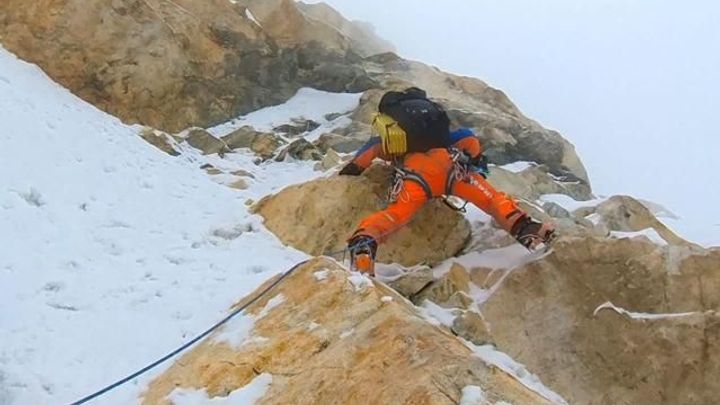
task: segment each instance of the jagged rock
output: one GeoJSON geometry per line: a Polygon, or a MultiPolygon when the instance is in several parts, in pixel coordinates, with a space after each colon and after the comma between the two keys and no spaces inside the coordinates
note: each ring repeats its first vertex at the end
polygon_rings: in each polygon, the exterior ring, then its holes
{"type": "Polygon", "coordinates": [[[386,282],[386,284],[405,297],[410,299],[428,285],[434,281],[432,268],[425,266],[419,268],[410,270],[406,272],[394,279],[386,282]]]}
{"type": "MultiPolygon", "coordinates": [[[[265,218],[265,225],[285,243],[314,255],[318,255],[341,250],[345,247],[347,239],[364,217],[383,208],[392,171],[388,166],[374,165],[361,176],[335,176],[285,188],[281,191],[258,202],[254,210],[265,218]]],[[[430,202],[418,212],[412,222],[393,235],[378,250],[378,260],[386,263],[395,262],[405,266],[410,266],[422,263],[436,263],[454,255],[462,249],[469,237],[470,229],[467,220],[438,201],[430,202]]]]}
{"type": "Polygon", "coordinates": [[[238,169],[240,170],[236,170],[231,173],[232,174],[236,176],[244,177],[248,177],[254,179],[255,179],[255,177],[252,173],[248,171],[243,169],[238,169]]]}
{"type": "Polygon", "coordinates": [[[251,144],[250,149],[263,159],[270,159],[274,155],[277,150],[283,143],[281,139],[275,135],[271,133],[259,133],[253,140],[251,144]]]}
{"type": "Polygon", "coordinates": [[[293,136],[299,135],[306,132],[312,131],[320,126],[320,124],[312,120],[299,120],[294,122],[294,124],[284,124],[274,128],[273,131],[284,133],[288,135],[293,136]]]}
{"type": "Polygon", "coordinates": [[[246,180],[240,178],[230,183],[229,187],[232,188],[239,190],[244,190],[248,188],[249,186],[246,180]]]}
{"type": "Polygon", "coordinates": [[[252,127],[250,126],[244,126],[235,130],[229,134],[222,137],[222,139],[231,149],[246,148],[250,148],[254,139],[259,136],[263,132],[257,131],[252,127]]]}
{"type": "Polygon", "coordinates": [[[492,344],[492,337],[487,325],[481,315],[475,312],[467,310],[469,311],[465,311],[454,319],[451,329],[456,335],[465,339],[477,345],[492,344]]]}
{"type": "Polygon", "coordinates": [[[192,128],[187,134],[185,138],[188,144],[193,147],[202,151],[204,155],[229,152],[231,150],[222,140],[215,137],[205,130],[200,128],[192,128]]]}
{"type": "Polygon", "coordinates": [[[413,302],[420,303],[427,299],[441,306],[448,308],[463,308],[467,309],[473,302],[472,298],[469,296],[470,288],[470,276],[466,269],[455,262],[451,267],[450,271],[434,282],[420,293],[413,297],[413,302]]]}
{"type": "Polygon", "coordinates": [[[221,138],[231,149],[248,148],[259,156],[264,159],[270,159],[284,142],[278,136],[272,133],[257,131],[253,128],[249,126],[244,126],[221,138]]]}
{"type": "Polygon", "coordinates": [[[649,211],[647,207],[631,197],[627,196],[614,196],[595,207],[582,208],[574,213],[579,216],[587,216],[595,214],[599,223],[605,226],[612,231],[631,232],[635,232],[650,228],[654,229],[660,236],[664,240],[668,243],[674,245],[688,245],[690,243],[681,238],[662,223],[649,211]]]}
{"type": "Polygon", "coordinates": [[[713,404],[720,394],[720,347],[720,252],[682,246],[659,246],[638,240],[624,239],[620,240],[586,237],[560,239],[550,254],[543,259],[513,270],[481,308],[484,318],[492,326],[492,337],[498,347],[539,375],[547,385],[565,397],[569,403],[686,404],[713,404]],[[598,307],[608,301],[631,312],[655,314],[691,313],[683,316],[635,319],[615,313],[610,309],[595,312],[598,307]]]}
{"type": "Polygon", "coordinates": [[[350,153],[359,149],[368,139],[363,139],[340,135],[332,133],[328,133],[320,136],[315,144],[321,151],[326,152],[331,149],[341,153],[350,153]]]}
{"type": "Polygon", "coordinates": [[[570,218],[571,214],[566,209],[559,205],[555,203],[551,202],[546,202],[541,208],[549,215],[554,218],[570,218]]]}
{"type": "Polygon", "coordinates": [[[207,174],[212,175],[216,175],[224,173],[221,170],[210,164],[203,164],[200,168],[204,170],[207,174]]]}
{"type": "Polygon", "coordinates": [[[284,161],[289,156],[295,159],[304,160],[314,160],[318,161],[323,159],[323,154],[316,146],[303,138],[301,138],[294,141],[281,151],[275,159],[277,161],[284,161]]]}
{"type": "Polygon", "coordinates": [[[179,156],[181,153],[177,151],[175,147],[176,143],[172,137],[160,131],[155,130],[151,128],[144,128],[140,133],[140,137],[152,145],[164,152],[172,156],[179,156]]]}
{"type": "MultiPolygon", "coordinates": [[[[532,405],[550,403],[499,369],[489,367],[473,355],[469,348],[445,330],[432,326],[420,317],[415,309],[390,288],[346,271],[329,259],[315,259],[304,265],[243,312],[255,321],[246,334],[232,327],[234,320],[188,352],[149,384],[142,397],[143,404],[166,404],[168,395],[177,389],[204,390],[210,398],[223,397],[246,385],[261,373],[271,374],[272,382],[257,404],[417,404],[440,405],[460,403],[462,389],[469,384],[481,387],[490,401],[532,405]],[[233,338],[245,344],[232,344],[233,338]]],[[[237,304],[247,302],[257,291],[237,304]]]]}
{"type": "Polygon", "coordinates": [[[537,166],[533,166],[518,173],[516,173],[497,167],[491,167],[490,172],[489,181],[497,188],[505,192],[518,198],[522,198],[533,201],[545,194],[564,194],[570,196],[579,201],[592,199],[593,197],[590,187],[586,184],[581,182],[563,182],[558,180],[548,173],[547,167],[541,165],[537,166]]]}
{"type": "Polygon", "coordinates": [[[313,4],[303,3],[299,3],[298,6],[302,11],[312,18],[330,25],[339,31],[350,40],[352,48],[361,55],[366,56],[387,52],[395,52],[395,47],[391,43],[377,36],[374,29],[370,24],[358,21],[349,21],[328,5],[324,3],[317,3],[313,4]]]}
{"type": "Polygon", "coordinates": [[[336,154],[338,153],[331,149],[327,151],[327,152],[320,162],[316,164],[315,169],[325,171],[329,170],[339,165],[342,161],[341,155],[336,154]]]}

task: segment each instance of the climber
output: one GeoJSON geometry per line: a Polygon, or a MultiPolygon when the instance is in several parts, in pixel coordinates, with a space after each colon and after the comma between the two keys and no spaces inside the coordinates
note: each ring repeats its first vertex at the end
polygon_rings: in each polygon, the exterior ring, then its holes
{"type": "Polygon", "coordinates": [[[339,175],[359,175],[377,158],[392,162],[397,172],[390,202],[386,209],[375,213],[362,220],[348,242],[352,270],[374,275],[374,261],[378,246],[391,234],[409,222],[413,215],[430,199],[453,195],[472,203],[493,217],[497,223],[527,249],[534,251],[552,242],[555,237],[553,225],[537,222],[521,209],[512,198],[492,187],[487,181],[488,167],[479,140],[470,129],[462,128],[451,132],[448,117],[442,106],[428,99],[424,90],[413,87],[401,92],[387,92],[381,100],[373,121],[373,129],[378,135],[371,138],[341,170],[339,175]]]}

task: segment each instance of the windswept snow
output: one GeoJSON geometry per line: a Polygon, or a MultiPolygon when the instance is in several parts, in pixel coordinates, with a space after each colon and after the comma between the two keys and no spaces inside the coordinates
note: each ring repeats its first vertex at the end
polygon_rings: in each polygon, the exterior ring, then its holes
{"type": "Polygon", "coordinates": [[[580,208],[593,207],[598,205],[606,200],[606,198],[601,198],[584,201],[578,201],[569,196],[562,194],[546,194],[539,197],[541,202],[552,202],[557,204],[566,209],[567,211],[572,212],[580,208]]]}
{"type": "MultiPolygon", "coordinates": [[[[229,307],[240,297],[247,295],[266,279],[306,258],[305,254],[285,246],[262,226],[261,218],[247,212],[246,201],[317,175],[308,161],[254,166],[251,154],[233,153],[223,158],[202,155],[188,147],[179,158],[170,157],[137,137],[140,127],[129,126],[91,106],[51,81],[38,67],[22,62],[0,47],[0,163],[0,279],[0,398],[3,404],[69,403],[142,367],[184,343],[226,315],[229,307]],[[237,191],[218,184],[199,167],[207,162],[221,169],[245,168],[255,176],[248,190],[237,191]]],[[[257,112],[248,121],[270,126],[297,111],[314,120],[325,113],[343,112],[357,102],[358,95],[334,95],[305,89],[288,104],[257,112]]],[[[132,404],[147,383],[163,366],[102,397],[103,404],[132,404]]]]}
{"type": "Polygon", "coordinates": [[[176,388],[167,398],[175,405],[203,405],[207,404],[218,405],[251,405],[263,397],[272,383],[272,375],[266,373],[262,373],[254,378],[250,383],[232,392],[225,397],[220,397],[210,398],[205,390],[196,390],[180,388],[176,388]]]}
{"type": "Polygon", "coordinates": [[[497,350],[491,345],[476,346],[471,343],[467,342],[465,343],[473,350],[475,355],[484,361],[486,364],[495,366],[512,376],[521,383],[553,403],[566,405],[567,401],[558,394],[543,384],[538,377],[527,370],[525,366],[519,363],[506,354],[497,350]]]}
{"type": "Polygon", "coordinates": [[[646,237],[652,242],[658,245],[663,246],[669,245],[658,233],[655,229],[651,228],[647,228],[640,231],[628,232],[614,231],[610,232],[610,236],[614,238],[620,239],[629,238],[646,237]]]}
{"type": "Polygon", "coordinates": [[[481,251],[473,251],[458,257],[448,259],[433,269],[435,277],[439,278],[449,271],[455,262],[466,268],[483,267],[494,269],[513,269],[543,257],[545,253],[541,252],[531,253],[521,245],[514,244],[506,247],[481,251]]]}
{"type": "Polygon", "coordinates": [[[607,301],[596,308],[593,312],[593,316],[597,316],[600,311],[607,309],[617,312],[619,314],[627,316],[632,319],[649,320],[653,320],[673,318],[684,317],[702,314],[698,312],[670,313],[645,313],[629,311],[623,308],[615,306],[611,301],[607,301]]]}
{"type": "Polygon", "coordinates": [[[529,168],[533,167],[537,165],[535,162],[522,161],[519,161],[504,165],[498,167],[504,170],[509,171],[513,173],[519,173],[529,168]]]}

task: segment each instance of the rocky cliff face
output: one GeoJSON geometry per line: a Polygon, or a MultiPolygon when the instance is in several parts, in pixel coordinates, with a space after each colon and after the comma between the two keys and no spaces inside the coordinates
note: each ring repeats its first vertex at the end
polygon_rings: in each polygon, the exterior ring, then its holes
{"type": "MultiPolygon", "coordinates": [[[[45,0],[31,3],[12,0],[0,3],[0,39],[5,47],[24,59],[38,64],[54,79],[84,99],[130,123],[136,122],[174,132],[193,126],[207,126],[264,106],[285,101],[302,86],[338,91],[361,91],[371,86],[371,81],[359,70],[337,69],[359,59],[344,43],[334,47],[308,39],[293,46],[274,39],[247,14],[245,7],[223,0],[200,1],[190,0],[161,1],[157,0],[118,1],[108,0],[45,0]]],[[[292,20],[296,8],[288,1],[275,14],[279,25],[292,20]]]]}
{"type": "Polygon", "coordinates": [[[203,391],[210,397],[224,396],[246,385],[261,375],[272,375],[272,385],[257,404],[459,404],[465,387],[473,386],[485,393],[485,404],[551,404],[549,400],[529,389],[509,375],[476,357],[470,349],[449,333],[429,324],[421,318],[415,308],[390,288],[358,275],[352,275],[334,262],[326,259],[316,259],[303,266],[244,312],[253,322],[245,327],[229,324],[185,356],[150,384],[142,399],[144,404],[163,404],[190,391],[203,391]],[[250,343],[238,344],[237,331],[243,329],[250,343]]]}
{"type": "MultiPolygon", "coordinates": [[[[391,53],[379,53],[393,49],[361,25],[348,21],[326,5],[309,5],[288,0],[247,0],[232,2],[221,0],[136,0],[132,1],[96,0],[42,0],[31,4],[18,0],[8,0],[0,4],[0,39],[4,46],[21,57],[39,65],[53,78],[84,99],[130,123],[139,123],[175,133],[189,127],[208,127],[246,112],[287,100],[301,85],[332,91],[359,91],[418,85],[446,103],[456,124],[474,128],[485,141],[490,159],[499,164],[525,160],[546,164],[554,175],[589,184],[587,174],[573,147],[556,132],[548,130],[524,116],[501,91],[492,88],[480,80],[447,74],[421,63],[407,61],[391,53]]],[[[369,137],[368,114],[354,116],[354,124],[341,131],[341,135],[361,140],[369,137]]],[[[374,106],[381,90],[376,90],[364,98],[374,106]]]]}

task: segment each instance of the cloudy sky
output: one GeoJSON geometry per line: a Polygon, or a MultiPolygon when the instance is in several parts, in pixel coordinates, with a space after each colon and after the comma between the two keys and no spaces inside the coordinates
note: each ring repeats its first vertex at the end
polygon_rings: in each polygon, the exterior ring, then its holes
{"type": "Polygon", "coordinates": [[[383,0],[325,0],[347,17],[372,22],[379,34],[393,42],[402,56],[435,65],[450,72],[478,77],[506,92],[527,115],[560,132],[574,144],[587,167],[597,194],[625,193],[662,203],[685,219],[681,231],[698,240],[720,242],[720,128],[715,121],[720,115],[720,1],[563,0],[473,0],[383,0]]]}

